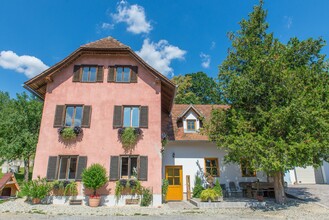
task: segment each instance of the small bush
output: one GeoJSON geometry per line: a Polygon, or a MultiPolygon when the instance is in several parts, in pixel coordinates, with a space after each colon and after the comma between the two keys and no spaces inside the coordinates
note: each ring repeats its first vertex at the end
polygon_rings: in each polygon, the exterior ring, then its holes
{"type": "Polygon", "coordinates": [[[201,178],[197,175],[195,177],[195,181],[193,191],[193,197],[196,198],[200,198],[201,193],[204,189],[203,185],[202,187],[202,182],[201,178]]]}
{"type": "Polygon", "coordinates": [[[153,197],[152,193],[151,193],[150,189],[144,188],[143,187],[142,193],[141,206],[149,206],[151,204],[153,197]]]}
{"type": "Polygon", "coordinates": [[[96,196],[96,190],[103,186],[107,181],[106,172],[106,170],[102,165],[98,164],[92,164],[91,166],[86,169],[82,172],[82,181],[85,187],[89,189],[93,189],[93,195],[96,196]]]}
{"type": "Polygon", "coordinates": [[[219,180],[217,179],[214,187],[213,188],[216,192],[218,196],[218,197],[222,197],[223,196],[222,189],[220,185],[219,180]]]}
{"type": "Polygon", "coordinates": [[[167,179],[163,179],[162,184],[162,195],[165,201],[165,197],[166,199],[169,183],[169,181],[167,179]]]}
{"type": "Polygon", "coordinates": [[[30,199],[38,198],[39,199],[43,199],[49,194],[52,189],[52,184],[48,183],[45,178],[41,179],[39,176],[38,179],[33,180],[29,182],[24,182],[21,188],[22,194],[22,195],[26,196],[30,199]]]}
{"type": "Polygon", "coordinates": [[[209,200],[214,201],[215,201],[218,196],[217,192],[213,189],[207,189],[202,191],[200,196],[201,200],[202,201],[204,202],[209,200]]]}

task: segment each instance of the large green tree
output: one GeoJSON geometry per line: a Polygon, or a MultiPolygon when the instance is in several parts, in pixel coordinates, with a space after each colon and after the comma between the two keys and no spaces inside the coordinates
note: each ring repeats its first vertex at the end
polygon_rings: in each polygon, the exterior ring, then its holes
{"type": "Polygon", "coordinates": [[[38,139],[43,103],[32,96],[28,96],[26,93],[18,94],[16,99],[10,99],[7,93],[0,92],[0,151],[1,157],[8,160],[15,159],[23,159],[25,168],[24,173],[24,179],[28,182],[29,167],[29,163],[32,157],[34,156],[38,139]]]}
{"type": "Polygon", "coordinates": [[[295,167],[318,166],[329,156],[329,81],[328,66],[320,52],[325,43],[322,39],[308,39],[303,41],[293,38],[286,44],[280,43],[273,35],[267,31],[268,27],[266,20],[267,12],[263,8],[263,0],[255,7],[248,19],[240,22],[241,30],[230,34],[232,45],[225,61],[221,64],[219,74],[220,88],[223,92],[225,99],[231,108],[225,111],[213,110],[210,122],[205,126],[211,140],[216,141],[217,146],[227,148],[226,162],[233,162],[240,163],[241,159],[247,159],[252,167],[273,176],[276,200],[279,204],[285,202],[285,196],[283,184],[283,178],[284,172],[295,167]]]}
{"type": "Polygon", "coordinates": [[[175,100],[175,104],[216,104],[221,103],[221,96],[217,82],[213,78],[208,76],[205,72],[197,72],[195,73],[190,73],[183,76],[175,76],[172,80],[178,87],[175,100]]]}

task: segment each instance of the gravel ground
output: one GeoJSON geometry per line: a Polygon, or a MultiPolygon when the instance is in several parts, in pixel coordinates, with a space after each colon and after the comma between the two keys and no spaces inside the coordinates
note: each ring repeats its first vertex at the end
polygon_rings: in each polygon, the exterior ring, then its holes
{"type": "Polygon", "coordinates": [[[113,219],[138,219],[142,218],[151,219],[184,219],[188,220],[201,218],[204,220],[217,218],[215,219],[280,219],[329,219],[329,208],[311,202],[307,203],[294,200],[290,200],[286,205],[282,206],[269,202],[266,208],[254,209],[245,208],[243,209],[209,209],[187,208],[183,209],[173,208],[166,204],[158,208],[151,208],[134,206],[124,207],[101,207],[93,208],[86,206],[48,205],[31,205],[22,199],[16,199],[18,200],[8,201],[0,205],[0,219],[88,219],[92,216],[97,216],[97,219],[106,219],[109,215],[113,219]]]}

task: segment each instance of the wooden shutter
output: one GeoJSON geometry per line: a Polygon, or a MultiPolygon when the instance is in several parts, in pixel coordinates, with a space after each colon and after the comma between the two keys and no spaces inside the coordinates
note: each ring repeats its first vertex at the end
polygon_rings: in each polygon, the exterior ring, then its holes
{"type": "Polygon", "coordinates": [[[78,162],[76,174],[76,178],[74,179],[79,180],[83,179],[82,178],[82,173],[85,168],[86,168],[87,164],[87,156],[79,156],[78,158],[78,162]]]}
{"type": "Polygon", "coordinates": [[[56,179],[58,158],[57,156],[49,156],[48,163],[47,171],[47,175],[46,176],[47,180],[54,180],[56,179]]]}
{"type": "Polygon", "coordinates": [[[96,81],[99,82],[103,82],[104,75],[103,72],[104,74],[103,67],[104,66],[98,66],[97,69],[97,77],[96,81]]]}
{"type": "Polygon", "coordinates": [[[107,83],[108,82],[115,82],[115,67],[113,66],[109,66],[108,73],[107,83]]]}
{"type": "Polygon", "coordinates": [[[148,106],[141,106],[140,111],[140,123],[139,127],[144,128],[148,128],[148,106]]]}
{"type": "Polygon", "coordinates": [[[83,105],[83,113],[82,118],[81,127],[88,128],[90,127],[91,115],[91,110],[92,112],[91,106],[89,106],[85,105],[84,107],[83,105]]]}
{"type": "Polygon", "coordinates": [[[65,105],[57,105],[56,108],[55,112],[54,123],[53,127],[59,127],[63,126],[64,118],[65,109],[65,105]]]}
{"type": "Polygon", "coordinates": [[[113,122],[113,126],[114,128],[118,128],[122,127],[122,106],[114,106],[113,122]]]}
{"type": "Polygon", "coordinates": [[[80,71],[80,65],[75,65],[73,71],[73,82],[80,82],[81,80],[80,74],[81,76],[80,71]]]}
{"type": "Polygon", "coordinates": [[[110,171],[109,180],[111,181],[115,181],[119,179],[119,156],[111,156],[110,161],[110,171]]]}
{"type": "Polygon", "coordinates": [[[139,159],[139,170],[138,179],[143,181],[147,181],[148,171],[148,157],[146,156],[140,156],[139,159]]]}
{"type": "Polygon", "coordinates": [[[131,73],[130,82],[133,83],[137,83],[137,77],[138,67],[136,66],[132,66],[131,69],[131,73]]]}

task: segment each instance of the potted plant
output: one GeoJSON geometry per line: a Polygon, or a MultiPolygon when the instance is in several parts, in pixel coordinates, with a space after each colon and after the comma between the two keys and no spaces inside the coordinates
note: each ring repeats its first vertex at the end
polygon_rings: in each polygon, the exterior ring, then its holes
{"type": "Polygon", "coordinates": [[[204,202],[211,202],[215,201],[218,196],[217,192],[213,189],[210,188],[203,190],[200,195],[201,201],[204,202]]]}
{"type": "Polygon", "coordinates": [[[73,127],[61,127],[58,129],[58,133],[64,141],[68,141],[76,139],[83,131],[81,127],[77,126],[73,127]]]}
{"type": "Polygon", "coordinates": [[[135,146],[138,140],[138,138],[142,135],[142,131],[140,128],[136,128],[128,127],[126,128],[121,128],[118,130],[118,134],[123,147],[126,152],[127,152],[133,149],[135,146]]]}
{"type": "Polygon", "coordinates": [[[51,184],[47,182],[45,178],[41,179],[39,176],[38,178],[29,182],[24,182],[21,189],[22,193],[22,195],[27,196],[27,198],[31,200],[33,204],[37,204],[41,203],[41,200],[45,198],[49,194],[52,189],[52,185],[51,184]]]}
{"type": "Polygon", "coordinates": [[[98,164],[92,164],[91,166],[86,169],[82,172],[82,181],[84,185],[87,189],[89,189],[93,190],[93,194],[89,196],[89,206],[94,207],[95,207],[99,206],[100,202],[100,197],[101,196],[97,195],[96,190],[103,186],[107,181],[106,172],[106,170],[102,165],[98,164]]]}

